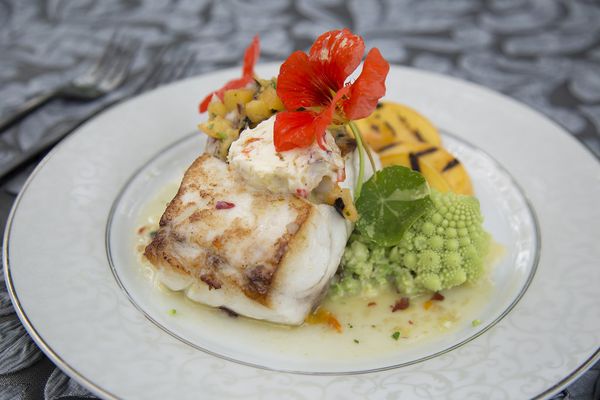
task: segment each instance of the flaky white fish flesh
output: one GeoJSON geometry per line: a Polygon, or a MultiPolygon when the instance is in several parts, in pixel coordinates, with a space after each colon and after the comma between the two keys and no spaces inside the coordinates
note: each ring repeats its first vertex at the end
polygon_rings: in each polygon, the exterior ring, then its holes
{"type": "MultiPolygon", "coordinates": [[[[190,299],[215,307],[224,307],[236,313],[253,318],[291,325],[301,324],[307,315],[319,302],[326,291],[339,263],[352,227],[332,206],[314,204],[293,194],[274,193],[249,186],[226,162],[205,153],[197,159],[186,172],[178,192],[165,211],[156,235],[145,251],[145,256],[158,270],[158,280],[173,290],[184,290],[190,299]]],[[[347,180],[353,179],[353,157],[349,154],[346,168],[347,180]]]]}

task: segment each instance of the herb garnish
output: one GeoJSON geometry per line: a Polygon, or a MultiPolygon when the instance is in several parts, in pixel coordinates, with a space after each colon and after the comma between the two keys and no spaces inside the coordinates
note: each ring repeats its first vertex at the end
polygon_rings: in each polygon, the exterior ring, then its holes
{"type": "Polygon", "coordinates": [[[363,236],[382,246],[392,246],[398,244],[406,230],[433,205],[429,195],[429,186],[421,174],[405,167],[399,166],[389,166],[375,173],[363,186],[361,195],[356,199],[356,206],[360,217],[357,223],[357,228],[363,236]]]}

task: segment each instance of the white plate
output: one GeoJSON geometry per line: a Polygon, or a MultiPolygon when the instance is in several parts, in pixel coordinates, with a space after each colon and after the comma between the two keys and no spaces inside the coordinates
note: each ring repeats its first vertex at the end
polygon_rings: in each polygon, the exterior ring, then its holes
{"type": "MultiPolygon", "coordinates": [[[[127,239],[141,206],[140,194],[152,193],[155,184],[177,174],[201,147],[198,139],[184,139],[198,123],[197,102],[204,94],[240,72],[235,69],[178,82],[115,107],[89,123],[55,149],[34,172],[16,202],[5,233],[4,258],[6,279],[21,320],[41,348],[66,372],[104,398],[325,398],[340,397],[379,398],[405,396],[410,398],[463,397],[509,398],[544,397],[562,388],[599,357],[600,330],[599,247],[595,244],[600,236],[600,165],[579,143],[547,119],[509,99],[469,83],[395,66],[388,77],[388,99],[404,102],[425,113],[439,128],[456,136],[444,136],[444,140],[470,168],[491,231],[509,246],[508,256],[494,272],[495,290],[481,327],[444,338],[432,344],[383,359],[312,364],[310,359],[279,357],[251,341],[235,342],[235,335],[221,336],[181,318],[176,324],[164,316],[165,303],[150,295],[134,265],[130,267],[127,239]],[[539,220],[539,239],[534,217],[522,193],[526,195],[539,220]],[[106,255],[109,243],[113,260],[113,270],[106,255]],[[542,249],[536,272],[536,253],[541,241],[542,249]],[[302,373],[277,372],[268,369],[297,371],[302,373]]],[[[275,75],[276,64],[259,67],[260,76],[275,75]]]]}

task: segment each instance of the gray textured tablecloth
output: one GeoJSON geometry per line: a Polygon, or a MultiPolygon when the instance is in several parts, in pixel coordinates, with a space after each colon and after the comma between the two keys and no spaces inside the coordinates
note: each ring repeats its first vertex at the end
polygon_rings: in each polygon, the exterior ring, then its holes
{"type": "MultiPolygon", "coordinates": [[[[596,155],[600,155],[600,3],[592,0],[495,0],[486,1],[464,0],[359,0],[245,1],[161,0],[152,1],[82,0],[58,0],[36,1],[0,0],[0,117],[33,95],[50,89],[76,76],[95,62],[115,31],[137,38],[142,42],[134,64],[132,78],[116,92],[101,100],[84,104],[56,100],[0,136],[0,165],[48,135],[71,126],[107,101],[126,97],[136,92],[139,82],[151,67],[161,48],[170,43],[174,48],[193,52],[196,56],[194,67],[187,74],[192,75],[238,64],[249,37],[259,32],[262,43],[261,61],[282,60],[294,49],[306,49],[318,34],[334,28],[348,27],[365,37],[368,46],[377,46],[390,62],[435,71],[472,81],[502,92],[537,109],[564,127],[596,155]]],[[[0,285],[0,399],[85,398],[93,396],[61,372],[37,349],[20,324],[12,308],[2,281],[0,285]]],[[[599,363],[556,398],[600,399],[599,363]]],[[[34,163],[0,182],[0,220],[2,229],[15,196],[34,163]]]]}

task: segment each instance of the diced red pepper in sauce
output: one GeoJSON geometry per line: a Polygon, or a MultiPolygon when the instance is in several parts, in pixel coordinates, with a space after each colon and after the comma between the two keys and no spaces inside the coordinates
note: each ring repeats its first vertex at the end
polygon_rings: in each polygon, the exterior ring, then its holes
{"type": "Polygon", "coordinates": [[[410,304],[410,299],[407,297],[403,297],[399,300],[395,302],[395,304],[391,306],[392,312],[395,312],[399,310],[404,310],[408,308],[410,304]]]}
{"type": "Polygon", "coordinates": [[[308,196],[308,194],[306,190],[307,189],[299,188],[297,189],[296,190],[296,194],[297,196],[303,198],[307,198],[308,196]]]}
{"type": "Polygon", "coordinates": [[[230,209],[236,206],[235,205],[235,204],[230,202],[224,201],[217,201],[216,204],[215,208],[220,210],[221,209],[230,209]]]}
{"type": "Polygon", "coordinates": [[[337,319],[334,314],[320,307],[315,313],[309,314],[305,320],[306,323],[311,324],[325,324],[339,333],[342,333],[343,329],[340,323],[337,319]]]}
{"type": "Polygon", "coordinates": [[[445,298],[441,293],[438,292],[434,293],[430,300],[439,301],[443,301],[445,298]]]}

